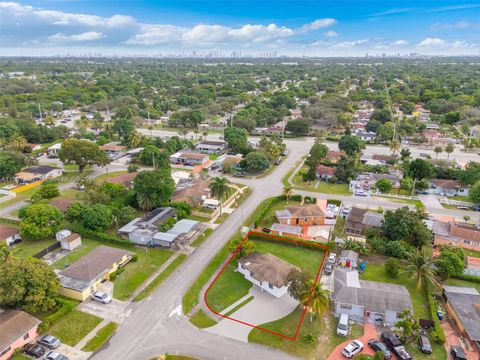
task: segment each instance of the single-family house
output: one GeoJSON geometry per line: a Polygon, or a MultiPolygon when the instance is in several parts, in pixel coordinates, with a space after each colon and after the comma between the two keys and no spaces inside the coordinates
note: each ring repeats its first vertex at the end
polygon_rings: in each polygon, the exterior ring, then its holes
{"type": "Polygon", "coordinates": [[[345,156],[345,152],[343,151],[335,151],[331,150],[329,151],[328,151],[325,157],[325,159],[329,161],[331,163],[335,164],[340,160],[342,156],[345,156]]]}
{"type": "Polygon", "coordinates": [[[376,134],[377,133],[365,131],[359,130],[355,132],[354,131],[353,135],[360,138],[361,140],[366,141],[374,141],[376,138],[376,134]]]}
{"type": "Polygon", "coordinates": [[[474,347],[476,351],[480,351],[480,294],[474,287],[466,287],[450,286],[444,285],[442,293],[443,297],[446,303],[446,309],[450,316],[454,321],[461,333],[474,347]]]}
{"type": "Polygon", "coordinates": [[[469,192],[469,187],[461,184],[461,182],[457,180],[445,179],[435,179],[430,181],[429,193],[444,196],[454,196],[458,195],[463,196],[468,196],[469,192]]]}
{"type": "Polygon", "coordinates": [[[126,151],[127,147],[113,143],[111,143],[100,146],[100,149],[105,152],[107,156],[111,159],[117,159],[121,157],[126,154],[126,151]]]}
{"type": "Polygon", "coordinates": [[[192,206],[192,207],[196,207],[202,205],[204,201],[210,198],[210,181],[203,179],[181,179],[177,184],[176,189],[172,195],[170,201],[173,202],[186,202],[192,206]]]}
{"type": "Polygon", "coordinates": [[[372,157],[372,159],[381,163],[382,164],[388,164],[392,162],[396,161],[397,157],[392,155],[377,154],[373,154],[372,157]]]}
{"type": "Polygon", "coordinates": [[[188,236],[189,233],[196,231],[199,222],[193,220],[183,219],[175,223],[175,224],[171,229],[165,232],[158,232],[153,235],[153,241],[154,245],[168,248],[172,247],[175,241],[184,236],[188,236]]]}
{"type": "Polygon", "coordinates": [[[56,240],[60,242],[61,246],[62,249],[70,251],[73,250],[78,247],[81,246],[81,237],[78,233],[73,233],[69,230],[63,229],[65,230],[61,230],[56,233],[56,240]]]}
{"type": "Polygon", "coordinates": [[[82,301],[88,298],[92,293],[96,291],[100,283],[105,280],[109,280],[110,274],[128,263],[131,259],[132,253],[126,250],[103,245],[99,245],[89,253],[58,273],[61,286],[58,294],[82,301]]]}
{"type": "Polygon", "coordinates": [[[326,200],[317,200],[317,204],[304,205],[292,206],[286,206],[284,210],[276,210],[276,217],[281,224],[290,225],[297,225],[301,226],[306,225],[325,225],[326,209],[326,200]]]}
{"type": "Polygon", "coordinates": [[[365,321],[388,326],[393,326],[397,323],[399,314],[406,310],[408,310],[413,313],[413,308],[409,293],[405,286],[371,281],[360,280],[357,271],[337,268],[334,273],[334,291],[332,295],[332,299],[335,307],[335,316],[338,317],[342,314],[348,314],[351,320],[363,322],[365,321]]]}
{"type": "Polygon", "coordinates": [[[50,158],[58,158],[62,145],[62,143],[57,143],[47,148],[47,156],[50,158]]]}
{"type": "Polygon", "coordinates": [[[26,344],[34,341],[38,334],[38,327],[41,321],[33,316],[21,310],[4,310],[0,309],[0,360],[6,360],[12,357],[16,349],[21,349],[26,344]]]}
{"type": "Polygon", "coordinates": [[[464,273],[467,275],[471,275],[480,277],[480,258],[469,256],[465,256],[465,264],[464,273]]]}
{"type": "Polygon", "coordinates": [[[349,184],[349,189],[352,193],[359,189],[365,190],[369,190],[375,186],[376,182],[382,179],[388,179],[392,184],[392,188],[400,188],[400,180],[402,179],[402,175],[398,173],[391,173],[387,174],[367,172],[359,173],[355,180],[351,180],[349,184]]]}
{"type": "Polygon", "coordinates": [[[316,169],[316,175],[317,179],[322,180],[328,180],[335,176],[336,170],[335,168],[323,165],[319,165],[316,169]]]}
{"type": "Polygon", "coordinates": [[[9,246],[14,244],[19,241],[21,241],[20,233],[18,229],[13,227],[0,224],[0,241],[4,242],[9,246]]]}
{"type": "Polygon", "coordinates": [[[278,223],[274,223],[270,228],[270,233],[274,235],[277,235],[291,237],[300,237],[302,234],[302,227],[294,225],[289,225],[278,223]]]}
{"type": "Polygon", "coordinates": [[[206,163],[209,159],[208,155],[200,153],[194,152],[184,151],[180,151],[170,156],[170,160],[172,164],[179,165],[191,166],[198,165],[202,165],[206,163]]]}
{"type": "Polygon", "coordinates": [[[164,207],[162,208],[158,208],[152,211],[143,218],[136,218],[118,230],[119,234],[128,237],[130,241],[136,244],[146,246],[154,246],[153,236],[158,232],[158,227],[169,219],[175,216],[175,210],[171,207],[164,207]]]}
{"type": "Polygon", "coordinates": [[[338,259],[338,263],[340,267],[351,268],[357,268],[358,263],[359,255],[358,253],[352,250],[342,250],[340,254],[338,259]]]}
{"type": "Polygon", "coordinates": [[[238,272],[244,275],[245,278],[261,289],[262,292],[265,291],[271,294],[277,298],[280,298],[288,293],[288,276],[291,271],[298,268],[283,260],[269,253],[265,254],[261,254],[257,252],[254,252],[238,260],[238,272]]]}
{"type": "Polygon", "coordinates": [[[118,175],[113,177],[108,180],[109,182],[117,184],[121,184],[130,189],[133,188],[134,179],[135,179],[138,174],[138,172],[130,172],[132,173],[127,173],[118,175]]]}
{"type": "Polygon", "coordinates": [[[355,207],[353,207],[347,217],[345,223],[344,228],[344,232],[347,236],[348,239],[353,240],[364,242],[365,240],[364,233],[366,229],[374,227],[377,228],[382,226],[384,219],[384,214],[355,207]]]}
{"type": "Polygon", "coordinates": [[[195,150],[202,153],[213,154],[219,154],[223,153],[226,149],[226,142],[224,141],[205,141],[207,140],[199,142],[195,146],[195,150]]]}
{"type": "Polygon", "coordinates": [[[15,178],[14,179],[15,183],[20,184],[26,184],[38,181],[42,181],[55,178],[61,176],[62,176],[62,169],[57,168],[49,166],[33,166],[35,167],[30,167],[23,169],[19,172],[15,174],[15,178]]]}
{"type": "Polygon", "coordinates": [[[434,220],[432,226],[432,231],[434,234],[434,245],[453,245],[472,250],[480,251],[480,225],[477,225],[452,221],[445,222],[445,221],[434,220]]]}

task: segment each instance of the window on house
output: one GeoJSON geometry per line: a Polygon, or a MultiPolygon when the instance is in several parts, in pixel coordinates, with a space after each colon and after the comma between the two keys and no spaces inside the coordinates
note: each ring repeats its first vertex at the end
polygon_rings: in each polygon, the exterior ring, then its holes
{"type": "Polygon", "coordinates": [[[23,337],[24,340],[27,340],[29,337],[29,333],[27,332],[23,337]]]}
{"type": "Polygon", "coordinates": [[[340,306],[341,309],[350,310],[352,309],[352,305],[342,304],[340,306]]]}
{"type": "Polygon", "coordinates": [[[9,352],[11,349],[11,348],[9,345],[8,347],[1,352],[0,351],[0,356],[2,356],[9,352]]]}

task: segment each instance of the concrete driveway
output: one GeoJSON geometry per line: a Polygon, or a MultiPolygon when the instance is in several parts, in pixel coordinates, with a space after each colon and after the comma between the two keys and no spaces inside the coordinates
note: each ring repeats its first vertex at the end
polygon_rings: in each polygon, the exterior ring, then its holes
{"type": "MultiPolygon", "coordinates": [[[[255,296],[253,300],[229,316],[230,317],[250,324],[256,326],[282,318],[293,312],[299,303],[287,294],[280,298],[276,298],[272,295],[266,292],[262,292],[255,286],[250,289],[250,295],[255,296]]],[[[249,326],[239,323],[229,319],[223,319],[216,325],[205,330],[211,333],[237,340],[243,342],[248,342],[248,335],[253,328],[249,326]]],[[[292,324],[293,330],[297,324],[292,324]]]]}
{"type": "Polygon", "coordinates": [[[430,194],[426,195],[418,195],[419,198],[425,206],[427,208],[443,209],[443,208],[436,195],[430,194]]]}

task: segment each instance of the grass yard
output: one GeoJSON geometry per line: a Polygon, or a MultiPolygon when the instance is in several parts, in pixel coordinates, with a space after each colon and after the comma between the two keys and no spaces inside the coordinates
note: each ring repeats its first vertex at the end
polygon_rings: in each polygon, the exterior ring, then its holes
{"type": "Polygon", "coordinates": [[[207,229],[192,242],[191,242],[190,246],[195,247],[196,247],[202,244],[210,235],[213,231],[213,229],[211,228],[207,228],[207,229]]]}
{"type": "Polygon", "coordinates": [[[209,154],[209,160],[210,160],[214,161],[217,160],[220,155],[216,154],[209,154]]]}
{"type": "Polygon", "coordinates": [[[14,355],[11,359],[12,360],[31,360],[32,358],[25,355],[21,353],[18,353],[14,355]]]}
{"type": "Polygon", "coordinates": [[[57,240],[49,238],[50,239],[38,240],[24,240],[19,243],[14,245],[12,249],[12,255],[22,258],[27,258],[31,257],[40,251],[49,246],[54,244],[57,240]]]}
{"type": "Polygon", "coordinates": [[[64,316],[52,326],[49,330],[50,333],[58,338],[64,343],[71,346],[75,346],[80,341],[98,325],[103,320],[99,317],[76,310],[74,310],[64,316]]]}
{"type": "Polygon", "coordinates": [[[398,198],[387,196],[374,195],[372,198],[378,197],[376,198],[386,199],[389,201],[397,203],[409,204],[412,205],[419,206],[423,203],[419,200],[407,199],[398,198]]]}
{"type": "Polygon", "coordinates": [[[292,179],[293,186],[300,188],[304,190],[323,193],[330,194],[350,195],[349,188],[348,184],[339,184],[331,183],[324,181],[320,181],[304,182],[301,175],[297,172],[292,179]]]}
{"type": "Polygon", "coordinates": [[[181,265],[186,258],[188,256],[184,254],[180,254],[176,259],[172,261],[166,269],[162,272],[149,284],[134,298],[134,301],[140,301],[144,299],[150,295],[153,291],[159,287],[162,283],[171,273],[175,271],[177,267],[181,265]]]}
{"type": "Polygon", "coordinates": [[[203,310],[199,310],[195,315],[190,318],[190,322],[198,328],[201,328],[199,329],[210,327],[216,325],[217,323],[216,321],[212,319],[203,312],[203,310]]]}
{"type": "MultiPolygon", "coordinates": [[[[336,346],[349,339],[354,339],[363,335],[363,326],[354,324],[356,325],[351,326],[351,333],[346,337],[337,336],[336,331],[337,320],[333,315],[311,321],[307,313],[304,319],[296,341],[288,340],[280,337],[254,328],[249,335],[249,342],[253,342],[269,346],[289,353],[302,358],[321,360],[326,359],[336,346]],[[311,334],[315,339],[314,343],[310,344],[306,343],[303,339],[307,334],[311,334]]],[[[293,336],[302,313],[302,308],[297,308],[294,312],[283,318],[270,323],[260,325],[261,327],[289,336],[293,336]]]]}
{"type": "Polygon", "coordinates": [[[478,251],[467,249],[463,249],[463,251],[466,257],[467,256],[476,257],[480,258],[480,251],[478,251]]]}
{"type": "Polygon", "coordinates": [[[81,174],[77,171],[69,171],[63,172],[63,176],[59,177],[55,179],[58,180],[59,184],[71,182],[83,177],[86,177],[93,173],[93,169],[89,168],[86,168],[81,174]]]}
{"type": "Polygon", "coordinates": [[[254,300],[254,296],[251,296],[239,304],[237,305],[229,311],[223,315],[228,316],[229,316],[240,309],[241,308],[250,302],[254,300]]]}
{"type": "Polygon", "coordinates": [[[228,307],[244,296],[248,294],[249,290],[252,286],[251,282],[245,279],[243,274],[235,271],[236,267],[236,261],[232,259],[232,263],[230,263],[220,275],[213,285],[209,290],[207,294],[207,301],[209,306],[216,311],[220,312],[228,307]]]}
{"type": "Polygon", "coordinates": [[[446,283],[447,285],[456,286],[471,287],[476,288],[479,293],[480,293],[480,283],[472,282],[464,280],[456,279],[448,279],[446,283]]]}
{"type": "Polygon", "coordinates": [[[288,262],[289,263],[307,271],[312,278],[314,278],[318,271],[324,255],[324,251],[319,251],[313,248],[289,246],[281,243],[281,242],[276,243],[272,242],[258,240],[254,239],[255,251],[265,254],[266,253],[270,253],[288,262]]]}
{"type": "Polygon", "coordinates": [[[100,329],[94,337],[90,339],[82,349],[82,351],[91,352],[97,351],[99,349],[106,343],[115,332],[119,325],[113,322],[107,323],[107,325],[100,329]]]}
{"type": "Polygon", "coordinates": [[[192,214],[190,214],[190,215],[185,218],[187,219],[202,222],[207,222],[211,219],[208,217],[200,216],[192,214]]]}
{"type": "Polygon", "coordinates": [[[229,215],[228,213],[224,212],[223,211],[222,215],[218,216],[216,220],[215,221],[216,224],[220,224],[226,220],[226,219],[229,215]]]}
{"type": "Polygon", "coordinates": [[[96,183],[99,184],[116,176],[128,173],[127,171],[114,171],[116,172],[111,172],[104,174],[101,175],[95,178],[96,183]]]}
{"type": "Polygon", "coordinates": [[[464,202],[473,203],[469,196],[462,196],[456,195],[458,196],[449,196],[446,198],[453,200],[460,201],[464,202]]]}
{"type": "Polygon", "coordinates": [[[26,200],[30,198],[37,192],[40,187],[40,185],[35,187],[34,187],[25,191],[17,193],[15,198],[0,203],[0,208],[3,208],[11,205],[17,203],[17,202],[26,200]]]}
{"type": "Polygon", "coordinates": [[[59,197],[58,198],[73,200],[80,201],[78,202],[83,202],[84,200],[84,196],[85,192],[83,191],[78,190],[74,189],[68,189],[61,192],[59,197]]]}

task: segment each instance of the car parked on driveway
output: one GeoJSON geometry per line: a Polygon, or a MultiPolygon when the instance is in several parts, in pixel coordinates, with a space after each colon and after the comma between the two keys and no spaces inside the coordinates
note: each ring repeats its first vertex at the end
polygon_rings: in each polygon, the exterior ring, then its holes
{"type": "Polygon", "coordinates": [[[96,292],[91,295],[92,300],[105,304],[108,304],[112,302],[112,297],[105,292],[96,292]]]}
{"type": "Polygon", "coordinates": [[[69,360],[69,358],[62,354],[57,352],[51,351],[49,351],[44,357],[45,360],[69,360]]]}
{"type": "Polygon", "coordinates": [[[467,360],[467,356],[464,350],[459,346],[452,346],[451,349],[450,354],[451,352],[452,358],[454,360],[467,360]]]}
{"type": "Polygon", "coordinates": [[[392,358],[392,354],[385,344],[375,339],[371,339],[368,341],[368,345],[376,352],[380,351],[383,352],[384,356],[384,359],[388,359],[387,360],[392,358]]]}
{"type": "Polygon", "coordinates": [[[342,352],[342,354],[346,357],[350,359],[354,356],[362,351],[364,347],[363,343],[359,340],[354,340],[346,346],[344,348],[342,352]]]}
{"type": "Polygon", "coordinates": [[[412,360],[413,358],[403,345],[402,343],[392,332],[388,331],[383,331],[385,332],[382,332],[380,337],[382,342],[386,344],[390,349],[390,350],[396,354],[398,359],[401,360],[412,360]]]}
{"type": "Polygon", "coordinates": [[[23,348],[23,352],[28,355],[29,355],[35,358],[38,358],[44,355],[45,353],[45,349],[41,346],[37,344],[33,343],[29,343],[31,344],[26,344],[23,348]]]}
{"type": "Polygon", "coordinates": [[[432,349],[427,333],[424,331],[420,331],[419,334],[418,339],[419,347],[421,352],[426,354],[430,354],[432,353],[432,349]]]}
{"type": "Polygon", "coordinates": [[[324,268],[324,271],[325,275],[331,275],[333,271],[333,267],[334,267],[333,263],[327,262],[327,263],[324,268]]]}
{"type": "Polygon", "coordinates": [[[57,338],[51,335],[47,334],[45,334],[37,340],[37,343],[41,345],[43,345],[49,348],[49,349],[53,349],[58,348],[61,344],[60,340],[57,338]]]}
{"type": "Polygon", "coordinates": [[[335,253],[330,253],[328,259],[327,258],[327,263],[331,263],[333,264],[335,263],[337,258],[337,254],[335,253]]]}

